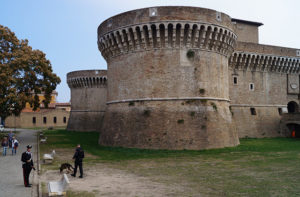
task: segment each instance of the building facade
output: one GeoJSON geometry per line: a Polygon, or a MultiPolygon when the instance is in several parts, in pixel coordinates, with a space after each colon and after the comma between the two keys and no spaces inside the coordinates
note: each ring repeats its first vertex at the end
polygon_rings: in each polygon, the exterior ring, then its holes
{"type": "Polygon", "coordinates": [[[61,127],[63,128],[67,126],[70,114],[70,112],[63,109],[54,109],[48,108],[50,109],[41,109],[37,111],[24,111],[18,116],[10,116],[6,118],[5,122],[5,126],[9,128],[42,128],[57,127],[61,127]]]}
{"type": "Polygon", "coordinates": [[[33,108],[27,103],[25,107],[22,111],[19,116],[10,116],[5,119],[5,127],[12,128],[41,128],[46,127],[44,128],[55,127],[65,127],[67,126],[70,114],[70,110],[71,106],[70,103],[57,103],[56,100],[57,92],[53,91],[51,95],[51,101],[46,109],[42,102],[44,99],[44,94],[38,94],[41,103],[40,107],[35,111],[33,111],[33,108]]]}
{"type": "Polygon", "coordinates": [[[107,77],[107,94],[104,118],[101,123],[99,143],[103,145],[129,147],[157,149],[205,149],[235,146],[239,144],[239,138],[248,137],[258,137],[291,136],[291,130],[295,130],[297,121],[287,122],[286,113],[297,112],[299,103],[299,90],[300,50],[259,44],[259,27],[263,23],[234,19],[223,13],[213,10],[194,7],[184,7],[171,6],[167,7],[154,7],[135,10],[119,14],[104,21],[98,28],[98,47],[108,64],[107,77]]]}

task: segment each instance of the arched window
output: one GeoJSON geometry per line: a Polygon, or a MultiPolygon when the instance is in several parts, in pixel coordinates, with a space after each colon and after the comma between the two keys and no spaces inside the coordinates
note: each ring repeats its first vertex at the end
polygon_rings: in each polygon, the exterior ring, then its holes
{"type": "Polygon", "coordinates": [[[296,102],[292,101],[291,100],[288,104],[288,113],[295,113],[299,111],[299,106],[296,102]]]}

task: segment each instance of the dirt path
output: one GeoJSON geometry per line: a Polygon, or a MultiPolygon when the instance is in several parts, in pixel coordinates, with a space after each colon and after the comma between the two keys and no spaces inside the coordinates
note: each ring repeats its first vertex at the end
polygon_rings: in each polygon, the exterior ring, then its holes
{"type": "MultiPolygon", "coordinates": [[[[87,170],[86,168],[84,172],[85,175],[83,179],[75,178],[68,175],[70,182],[69,189],[76,191],[87,191],[96,193],[96,196],[107,197],[129,197],[134,196],[153,197],[174,196],[175,192],[178,188],[175,189],[174,186],[169,186],[162,184],[154,182],[144,177],[140,177],[121,170],[110,168],[106,165],[101,165],[101,164],[87,170]]],[[[41,177],[41,182],[47,182],[50,180],[59,180],[61,176],[58,171],[51,170],[44,173],[41,177]]]]}

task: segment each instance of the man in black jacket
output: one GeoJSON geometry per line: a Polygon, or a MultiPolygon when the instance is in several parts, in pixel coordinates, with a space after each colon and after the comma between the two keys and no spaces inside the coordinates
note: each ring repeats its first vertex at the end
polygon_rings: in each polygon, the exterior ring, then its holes
{"type": "Polygon", "coordinates": [[[23,171],[24,185],[26,187],[30,187],[33,185],[29,184],[29,176],[32,169],[34,169],[35,170],[33,162],[33,157],[31,151],[32,146],[31,145],[27,145],[27,151],[22,153],[22,157],[21,158],[23,171]]]}
{"type": "Polygon", "coordinates": [[[83,178],[82,159],[83,161],[84,156],[84,152],[82,148],[81,149],[80,144],[78,144],[74,154],[73,159],[75,160],[75,164],[74,173],[70,175],[76,178],[77,168],[79,165],[80,174],[79,178],[83,178]]]}

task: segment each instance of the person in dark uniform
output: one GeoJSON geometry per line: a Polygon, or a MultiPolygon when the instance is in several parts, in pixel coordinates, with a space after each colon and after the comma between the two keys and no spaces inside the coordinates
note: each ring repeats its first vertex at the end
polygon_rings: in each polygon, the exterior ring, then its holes
{"type": "Polygon", "coordinates": [[[77,170],[77,166],[78,168],[79,166],[80,174],[79,178],[83,178],[83,174],[82,161],[84,157],[84,152],[82,148],[81,149],[80,144],[78,144],[76,148],[75,153],[73,157],[74,161],[75,159],[75,165],[74,172],[75,173],[71,174],[71,176],[76,177],[77,170]]]}
{"type": "Polygon", "coordinates": [[[25,187],[29,187],[33,186],[29,183],[29,176],[32,169],[34,169],[35,170],[33,161],[33,157],[31,151],[32,146],[31,145],[27,145],[27,151],[22,153],[22,157],[21,158],[23,171],[24,185],[25,187]]]}

